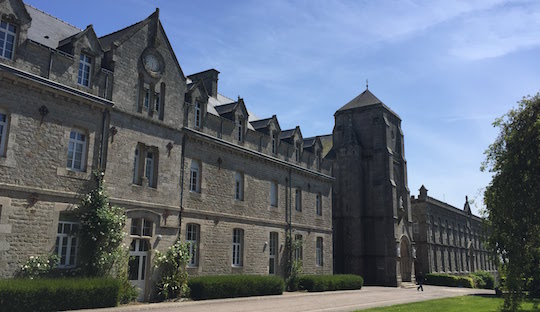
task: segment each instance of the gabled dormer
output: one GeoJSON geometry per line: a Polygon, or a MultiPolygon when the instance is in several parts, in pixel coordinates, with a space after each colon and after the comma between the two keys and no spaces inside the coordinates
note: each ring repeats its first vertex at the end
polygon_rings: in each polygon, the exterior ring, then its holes
{"type": "Polygon", "coordinates": [[[0,40],[3,44],[0,48],[0,60],[5,61],[11,61],[15,59],[18,52],[18,47],[27,39],[27,31],[31,24],[31,17],[26,9],[25,4],[19,0],[12,0],[8,1],[0,1],[0,40]]]}
{"type": "Polygon", "coordinates": [[[220,117],[227,119],[231,121],[235,124],[233,136],[234,136],[235,140],[241,143],[244,141],[247,128],[247,124],[249,115],[244,102],[242,98],[238,97],[237,102],[230,103],[222,105],[214,106],[220,117]]]}
{"type": "Polygon", "coordinates": [[[297,162],[300,162],[302,158],[303,144],[303,138],[299,126],[296,126],[295,128],[287,130],[283,130],[280,134],[280,140],[290,145],[290,148],[287,153],[287,156],[289,156],[297,162]]]}
{"type": "Polygon", "coordinates": [[[207,110],[209,96],[202,79],[198,79],[200,80],[192,82],[187,85],[187,90],[185,96],[185,109],[184,124],[192,128],[197,129],[202,129],[204,126],[204,122],[207,110]]]}
{"type": "Polygon", "coordinates": [[[314,157],[307,160],[308,166],[314,162],[315,168],[320,171],[322,164],[322,154],[323,148],[321,140],[319,136],[314,136],[316,137],[305,138],[303,141],[303,149],[308,152],[314,157]]]}
{"type": "Polygon", "coordinates": [[[281,129],[278,121],[276,115],[271,116],[273,117],[257,120],[250,122],[255,131],[261,132],[270,137],[269,143],[270,145],[269,149],[272,155],[276,155],[278,152],[280,139],[279,138],[281,131],[281,129]]]}
{"type": "Polygon", "coordinates": [[[95,33],[92,25],[88,25],[85,30],[63,39],[58,44],[58,50],[62,51],[73,56],[74,76],[76,85],[83,88],[93,89],[97,82],[101,67],[101,63],[103,56],[103,49],[99,40],[95,33]]]}

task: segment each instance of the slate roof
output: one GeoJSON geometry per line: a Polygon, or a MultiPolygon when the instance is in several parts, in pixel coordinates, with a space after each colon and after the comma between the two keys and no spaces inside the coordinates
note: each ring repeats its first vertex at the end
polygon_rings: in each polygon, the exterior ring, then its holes
{"type": "Polygon", "coordinates": [[[234,103],[231,103],[220,105],[214,107],[220,116],[221,115],[234,111],[238,103],[236,102],[232,102],[234,103]]]}
{"type": "Polygon", "coordinates": [[[373,105],[380,104],[384,104],[380,100],[367,89],[366,90],[349,102],[339,109],[338,111],[346,110],[351,109],[373,105]]]}
{"type": "Polygon", "coordinates": [[[316,137],[311,137],[309,138],[304,138],[303,141],[303,147],[305,148],[309,148],[313,146],[316,141],[316,137]]]}
{"type": "Polygon", "coordinates": [[[27,4],[24,5],[32,20],[27,33],[29,39],[54,49],[58,47],[60,41],[64,39],[72,36],[82,31],[82,30],[61,20],[27,4]]]}
{"type": "Polygon", "coordinates": [[[253,127],[256,130],[268,127],[269,124],[273,117],[268,118],[252,121],[250,123],[253,127]]]}
{"type": "Polygon", "coordinates": [[[329,134],[325,135],[319,136],[322,146],[322,156],[323,158],[327,156],[332,149],[333,147],[333,136],[332,134],[329,134]]]}
{"type": "Polygon", "coordinates": [[[297,128],[293,128],[293,129],[284,130],[280,132],[279,139],[282,140],[291,138],[293,136],[296,129],[297,128]]]}
{"type": "Polygon", "coordinates": [[[125,28],[122,29],[101,37],[99,39],[104,50],[109,50],[112,42],[113,42],[126,36],[132,31],[138,30],[138,26],[143,23],[147,21],[147,19],[145,19],[125,28]]]}

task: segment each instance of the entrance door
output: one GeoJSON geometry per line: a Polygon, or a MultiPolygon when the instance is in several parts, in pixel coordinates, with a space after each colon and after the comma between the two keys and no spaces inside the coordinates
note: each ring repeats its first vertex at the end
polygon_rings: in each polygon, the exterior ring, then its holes
{"type": "Polygon", "coordinates": [[[275,274],[276,272],[276,268],[277,264],[276,257],[278,245],[278,233],[276,232],[272,232],[270,233],[269,244],[269,274],[275,274]]]}
{"type": "Polygon", "coordinates": [[[405,237],[401,240],[400,247],[400,257],[401,271],[401,275],[402,281],[405,281],[410,282],[411,280],[411,259],[409,249],[409,245],[407,240],[405,237]]]}
{"type": "Polygon", "coordinates": [[[138,300],[143,302],[145,291],[146,273],[148,258],[149,244],[148,240],[140,239],[133,239],[130,247],[129,256],[129,279],[132,285],[133,285],[138,289],[139,293],[138,300]]]}

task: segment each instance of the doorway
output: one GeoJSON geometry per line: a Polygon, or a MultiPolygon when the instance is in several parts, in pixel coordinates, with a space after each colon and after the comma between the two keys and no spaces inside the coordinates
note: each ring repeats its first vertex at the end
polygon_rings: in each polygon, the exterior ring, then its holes
{"type": "Polygon", "coordinates": [[[403,282],[410,282],[411,280],[411,257],[409,249],[410,246],[407,237],[402,237],[400,245],[400,259],[401,278],[403,282]]]}
{"type": "Polygon", "coordinates": [[[137,288],[139,294],[137,299],[140,301],[143,301],[145,296],[145,289],[148,257],[149,251],[149,241],[145,239],[133,239],[130,247],[129,256],[129,268],[128,266],[129,279],[132,285],[137,288]]]}

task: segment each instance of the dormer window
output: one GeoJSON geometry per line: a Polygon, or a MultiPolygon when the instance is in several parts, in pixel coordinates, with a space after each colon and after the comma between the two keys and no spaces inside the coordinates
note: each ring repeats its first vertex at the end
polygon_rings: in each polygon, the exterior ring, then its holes
{"type": "Polygon", "coordinates": [[[80,57],[78,74],[78,78],[77,82],[78,84],[83,86],[88,87],[90,86],[90,78],[91,62],[92,60],[90,56],[81,53],[80,57]]]}
{"type": "Polygon", "coordinates": [[[322,160],[321,151],[317,151],[316,161],[317,163],[317,169],[321,170],[322,160]]]}
{"type": "Polygon", "coordinates": [[[0,57],[8,59],[12,59],[15,42],[16,34],[16,28],[13,24],[6,22],[2,20],[0,23],[0,57]]]}
{"type": "Polygon", "coordinates": [[[276,154],[277,152],[277,136],[276,132],[272,132],[271,137],[272,153],[272,154],[276,154]]]}
{"type": "Polygon", "coordinates": [[[300,143],[296,143],[295,148],[295,158],[296,162],[299,162],[301,157],[300,152],[301,154],[301,147],[300,143]]]}
{"type": "Polygon", "coordinates": [[[237,140],[240,142],[244,141],[243,140],[244,125],[244,121],[242,119],[238,119],[237,124],[237,140]]]}
{"type": "Polygon", "coordinates": [[[194,113],[195,123],[195,127],[200,127],[201,125],[201,104],[198,102],[196,102],[195,107],[194,113]]]}

